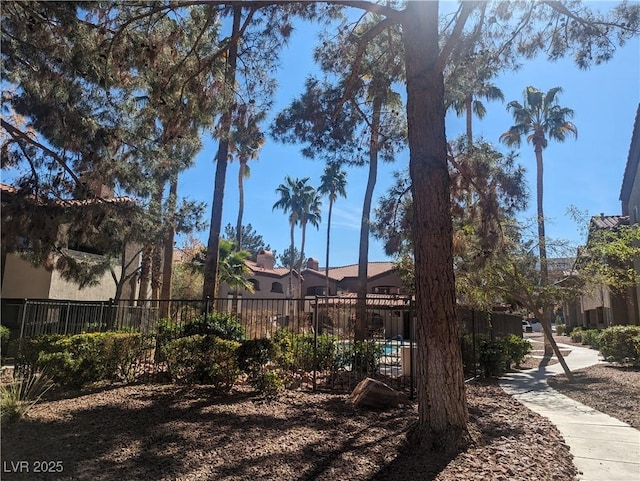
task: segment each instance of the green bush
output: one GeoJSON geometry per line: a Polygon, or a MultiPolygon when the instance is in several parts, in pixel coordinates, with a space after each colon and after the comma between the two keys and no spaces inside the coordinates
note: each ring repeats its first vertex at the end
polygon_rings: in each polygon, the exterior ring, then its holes
{"type": "Polygon", "coordinates": [[[213,336],[217,337],[221,339],[230,340],[240,342],[245,339],[245,330],[237,321],[235,317],[225,313],[214,312],[206,316],[201,316],[193,319],[184,325],[181,333],[181,337],[185,337],[194,335],[213,336]]]}
{"type": "Polygon", "coordinates": [[[268,396],[273,396],[283,388],[283,382],[272,364],[277,361],[279,354],[279,347],[270,339],[256,339],[243,341],[237,351],[238,367],[248,375],[248,380],[251,386],[262,394],[268,396]]]}
{"type": "Polygon", "coordinates": [[[272,340],[278,345],[280,352],[278,359],[278,365],[286,370],[295,371],[303,371],[310,372],[314,370],[329,370],[333,368],[336,362],[337,352],[337,339],[335,336],[324,334],[317,336],[317,348],[316,345],[316,337],[312,334],[296,334],[285,328],[277,330],[272,340]]]}
{"type": "Polygon", "coordinates": [[[566,328],[565,324],[557,324],[556,327],[556,334],[561,336],[565,334],[566,328]]]}
{"type": "Polygon", "coordinates": [[[577,327],[571,330],[570,336],[573,343],[582,343],[583,330],[581,327],[577,327]]]}
{"type": "Polygon", "coordinates": [[[216,336],[195,334],[191,336],[179,338],[168,342],[162,347],[164,356],[167,362],[172,379],[178,382],[186,383],[211,384],[217,389],[226,392],[230,390],[237,381],[241,373],[238,367],[236,352],[240,344],[236,341],[221,339],[216,336]]]}
{"type": "Polygon", "coordinates": [[[377,372],[384,349],[382,345],[375,341],[368,340],[362,341],[355,341],[342,351],[336,359],[336,368],[349,368],[350,366],[351,371],[363,375],[372,375],[377,372]]]}
{"type": "Polygon", "coordinates": [[[582,344],[588,345],[598,350],[600,346],[600,340],[601,334],[599,330],[595,329],[591,329],[582,331],[582,344]]]}
{"type": "Polygon", "coordinates": [[[484,340],[480,342],[479,348],[479,364],[484,376],[487,378],[494,377],[504,372],[507,364],[508,356],[506,351],[504,342],[501,340],[484,340]]]}
{"type": "Polygon", "coordinates": [[[101,381],[132,380],[134,373],[135,363],[144,349],[149,347],[146,339],[142,334],[121,332],[104,332],[100,333],[84,333],[71,336],[51,335],[40,336],[26,341],[24,347],[24,353],[20,363],[27,366],[32,370],[45,370],[50,378],[55,382],[64,385],[78,388],[93,382],[101,381]]]}
{"type": "Polygon", "coordinates": [[[621,363],[629,363],[635,365],[640,365],[640,326],[613,326],[603,330],[600,337],[600,351],[604,358],[609,361],[621,363]]]}
{"type": "Polygon", "coordinates": [[[266,397],[274,397],[281,391],[284,389],[284,382],[278,372],[272,369],[268,369],[261,373],[253,379],[252,384],[253,387],[266,397]]]}
{"type": "Polygon", "coordinates": [[[474,347],[474,336],[471,334],[465,334],[461,340],[461,345],[463,365],[465,374],[474,375],[477,373],[477,359],[479,355],[481,343],[489,340],[489,336],[484,334],[475,334],[475,350],[474,347]]]}
{"type": "Polygon", "coordinates": [[[532,348],[530,341],[513,334],[503,340],[507,363],[506,367],[509,368],[512,363],[517,367],[519,367],[521,363],[530,352],[532,348]]]}
{"type": "Polygon", "coordinates": [[[6,352],[7,352],[10,335],[10,329],[5,326],[0,324],[0,351],[3,358],[6,356],[6,352]]]}

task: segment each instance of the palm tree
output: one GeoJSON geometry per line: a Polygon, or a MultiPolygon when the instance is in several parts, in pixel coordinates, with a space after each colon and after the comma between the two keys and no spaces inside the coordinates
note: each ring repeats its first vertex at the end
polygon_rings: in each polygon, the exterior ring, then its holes
{"type": "Polygon", "coordinates": [[[451,103],[458,117],[465,115],[466,119],[466,127],[467,141],[471,144],[473,139],[472,132],[472,118],[474,113],[479,119],[483,119],[486,114],[486,108],[480,99],[491,100],[499,100],[504,101],[504,97],[501,89],[491,83],[480,81],[476,85],[472,87],[460,98],[456,99],[451,103]]]}
{"type": "Polygon", "coordinates": [[[329,199],[329,204],[327,226],[327,233],[326,256],[325,267],[326,289],[326,295],[330,295],[329,288],[329,264],[330,242],[330,231],[333,205],[339,195],[346,198],[346,187],[347,183],[345,171],[341,169],[340,164],[328,164],[325,168],[324,172],[321,177],[321,184],[318,189],[318,193],[322,195],[327,195],[329,199]]]}
{"type": "MultiPolygon", "coordinates": [[[[453,107],[458,117],[466,116],[466,128],[467,142],[471,145],[473,141],[472,126],[473,114],[482,119],[486,114],[486,107],[480,99],[488,101],[497,100],[504,101],[503,93],[496,85],[490,82],[491,78],[495,76],[495,71],[492,56],[476,51],[472,52],[455,62],[452,70],[448,73],[445,87],[446,91],[446,102],[447,110],[453,107]]],[[[461,52],[466,51],[462,45],[461,52]]]]}
{"type": "Polygon", "coordinates": [[[294,229],[296,225],[302,222],[303,214],[310,206],[315,190],[312,186],[308,185],[309,178],[297,179],[292,179],[288,174],[285,178],[285,183],[279,185],[276,191],[280,197],[274,204],[272,209],[282,209],[285,213],[289,213],[290,235],[290,254],[291,256],[289,268],[289,294],[291,297],[293,293],[292,276],[293,269],[296,264],[296,260],[294,257],[294,229]]]}
{"type": "MultiPolygon", "coordinates": [[[[219,282],[225,284],[235,291],[243,289],[252,293],[254,292],[254,285],[247,279],[246,274],[251,271],[245,263],[252,255],[247,251],[237,249],[234,243],[225,239],[220,239],[219,244],[219,272],[218,274],[219,282]]],[[[236,310],[234,306],[234,315],[236,310]]]]}
{"type": "Polygon", "coordinates": [[[229,150],[237,156],[239,164],[238,180],[239,202],[239,207],[236,225],[236,248],[239,249],[242,244],[242,225],[244,206],[244,180],[250,176],[250,170],[248,164],[249,160],[257,159],[259,152],[265,142],[264,133],[260,130],[259,123],[266,118],[266,112],[253,113],[249,111],[249,106],[246,104],[239,107],[238,116],[231,134],[231,138],[229,150]]]}
{"type": "MultiPolygon", "coordinates": [[[[306,237],[306,230],[307,224],[310,224],[318,229],[321,218],[321,200],[316,190],[312,186],[309,190],[305,184],[304,189],[301,193],[301,206],[302,208],[300,218],[301,232],[302,230],[301,241],[300,258],[298,264],[298,272],[300,273],[302,269],[302,264],[304,260],[305,256],[304,250],[306,237]]],[[[302,298],[301,285],[302,280],[299,274],[298,279],[298,293],[302,298]]]]}
{"type": "MultiPolygon", "coordinates": [[[[552,88],[546,93],[528,85],[524,92],[524,100],[523,105],[516,101],[510,101],[506,108],[512,112],[515,123],[509,130],[500,136],[500,141],[509,146],[520,147],[522,135],[533,145],[536,158],[537,174],[537,217],[541,283],[544,288],[548,283],[548,271],[543,202],[543,163],[542,150],[547,147],[549,138],[562,142],[569,136],[577,137],[577,127],[567,119],[572,119],[574,114],[573,110],[557,105],[557,95],[563,90],[559,87],[552,88]]],[[[550,332],[550,319],[551,311],[549,306],[544,306],[543,324],[547,324],[550,332]]],[[[549,351],[546,343],[545,350],[549,351]]]]}

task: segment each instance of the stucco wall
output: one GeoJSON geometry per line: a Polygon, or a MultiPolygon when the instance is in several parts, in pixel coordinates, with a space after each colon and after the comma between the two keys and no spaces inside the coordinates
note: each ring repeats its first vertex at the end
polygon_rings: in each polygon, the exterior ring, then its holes
{"type": "Polygon", "coordinates": [[[49,293],[52,273],[47,271],[43,268],[37,268],[21,258],[16,254],[7,254],[4,274],[2,282],[2,298],[24,298],[45,299],[49,297],[49,293]]]}
{"type": "MultiPolygon", "coordinates": [[[[52,274],[49,298],[52,299],[77,300],[96,301],[108,300],[114,297],[116,289],[114,280],[109,272],[104,274],[96,285],[79,289],[77,284],[64,280],[61,276],[59,272],[54,270],[52,274]]],[[[115,268],[116,275],[119,279],[120,273],[120,267],[115,268]]]]}
{"type": "MultiPolygon", "coordinates": [[[[2,287],[2,298],[11,298],[50,299],[79,300],[107,300],[115,296],[115,284],[110,274],[105,272],[97,285],[81,289],[74,283],[64,280],[56,269],[50,272],[41,267],[36,268],[15,254],[7,254],[6,263],[2,287]]],[[[120,274],[120,268],[116,266],[116,275],[120,274]]]]}

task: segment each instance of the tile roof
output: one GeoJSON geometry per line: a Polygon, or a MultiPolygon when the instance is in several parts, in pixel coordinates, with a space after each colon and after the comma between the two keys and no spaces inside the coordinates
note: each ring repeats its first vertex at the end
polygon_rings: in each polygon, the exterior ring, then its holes
{"type": "MultiPolygon", "coordinates": [[[[358,263],[345,266],[339,267],[329,269],[329,276],[334,279],[340,281],[348,277],[356,278],[358,275],[358,263]]],[[[368,278],[372,278],[393,270],[393,262],[385,261],[380,262],[368,262],[368,278]]],[[[314,271],[314,272],[318,272],[324,275],[324,270],[314,271]]]]}
{"type": "MultiPolygon", "coordinates": [[[[250,260],[246,260],[245,263],[254,273],[261,273],[273,275],[280,277],[283,277],[289,274],[289,268],[285,267],[275,267],[271,269],[265,269],[264,267],[260,266],[255,262],[250,260]]],[[[297,275],[297,273],[294,269],[294,275],[297,275]]]]}
{"type": "Polygon", "coordinates": [[[614,228],[621,225],[629,225],[629,216],[624,216],[616,215],[606,216],[602,213],[601,215],[592,217],[591,221],[595,228],[599,229],[603,229],[614,228]]]}
{"type": "MultiPolygon", "coordinates": [[[[73,199],[50,199],[38,197],[30,195],[29,198],[33,199],[38,203],[42,205],[49,203],[63,207],[82,206],[101,204],[121,204],[133,202],[135,201],[131,198],[126,196],[120,197],[83,199],[85,200],[73,199]]],[[[20,192],[16,187],[6,184],[0,182],[0,192],[10,195],[16,195],[20,192]]]]}
{"type": "MultiPolygon", "coordinates": [[[[411,301],[411,297],[407,296],[383,294],[367,294],[366,297],[368,307],[406,307],[411,301]]],[[[350,305],[355,305],[358,298],[357,293],[343,293],[335,297],[321,298],[323,303],[328,302],[329,304],[350,305]]]]}

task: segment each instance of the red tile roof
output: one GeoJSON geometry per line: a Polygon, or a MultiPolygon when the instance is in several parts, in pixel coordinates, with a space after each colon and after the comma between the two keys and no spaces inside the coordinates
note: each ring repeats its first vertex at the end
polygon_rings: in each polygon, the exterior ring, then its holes
{"type": "MultiPolygon", "coordinates": [[[[37,203],[42,204],[50,202],[63,207],[82,206],[107,203],[110,204],[118,204],[134,202],[132,198],[125,196],[121,197],[103,198],[96,198],[80,200],[78,199],[49,199],[32,196],[30,194],[29,198],[34,199],[37,203]]],[[[0,182],[0,192],[11,195],[16,195],[20,192],[16,187],[6,184],[0,182]]]]}
{"type": "MultiPolygon", "coordinates": [[[[289,274],[289,268],[283,267],[275,267],[271,269],[265,269],[264,267],[260,266],[255,262],[250,260],[245,261],[245,263],[254,273],[263,273],[280,277],[283,277],[289,274]]],[[[297,275],[296,271],[294,269],[294,275],[297,275]]]]}
{"type": "Polygon", "coordinates": [[[606,216],[602,213],[601,215],[592,217],[592,222],[595,227],[599,229],[604,229],[613,228],[617,227],[621,225],[629,225],[629,216],[620,216],[618,215],[606,216]]]}
{"type": "MultiPolygon", "coordinates": [[[[329,269],[329,276],[339,281],[349,277],[356,278],[358,275],[358,263],[350,265],[329,269]]],[[[393,262],[383,261],[381,262],[369,262],[367,272],[368,278],[372,278],[385,273],[389,272],[393,270],[393,262]]]]}

